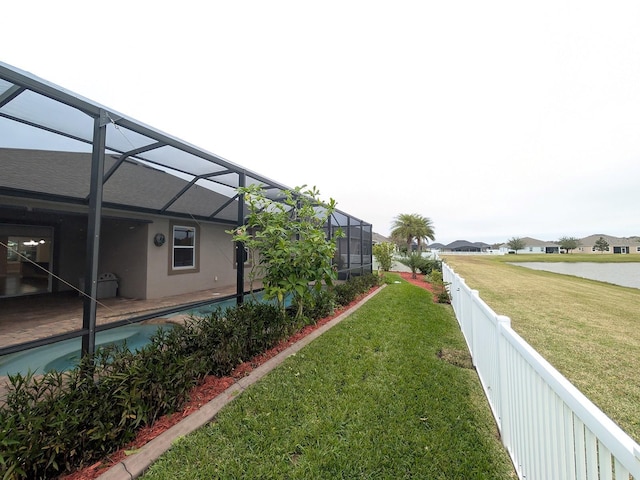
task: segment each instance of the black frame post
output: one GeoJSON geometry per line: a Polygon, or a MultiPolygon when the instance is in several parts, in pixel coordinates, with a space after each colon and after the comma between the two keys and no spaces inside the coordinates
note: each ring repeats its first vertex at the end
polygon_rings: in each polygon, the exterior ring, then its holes
{"type": "MultiPolygon", "coordinates": [[[[236,301],[238,305],[242,304],[244,300],[244,285],[245,281],[244,270],[245,257],[244,252],[244,246],[242,242],[236,242],[236,258],[237,278],[236,301]]],[[[243,226],[245,221],[244,200],[244,194],[239,194],[238,199],[237,227],[243,226]]],[[[246,187],[246,174],[242,171],[239,175],[239,187],[246,187]]]]}
{"type": "Polygon", "coordinates": [[[97,282],[101,223],[105,154],[107,115],[105,111],[101,111],[100,116],[94,119],[89,206],[87,236],[87,250],[85,274],[85,293],[83,305],[83,320],[82,355],[91,355],[95,353],[96,316],[97,310],[97,282]]]}

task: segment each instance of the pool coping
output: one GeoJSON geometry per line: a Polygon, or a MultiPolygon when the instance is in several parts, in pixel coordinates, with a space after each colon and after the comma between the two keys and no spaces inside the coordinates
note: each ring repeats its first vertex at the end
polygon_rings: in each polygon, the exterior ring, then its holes
{"type": "Polygon", "coordinates": [[[270,359],[266,362],[252,371],[249,375],[240,379],[230,387],[196,411],[146,444],[136,452],[111,467],[97,478],[100,480],[132,480],[138,478],[148,469],[150,465],[172,446],[174,441],[196,430],[212,420],[219,412],[225,406],[236,398],[251,385],[257,382],[287,358],[345,319],[383,289],[387,285],[383,285],[370,293],[349,309],[270,359]]]}

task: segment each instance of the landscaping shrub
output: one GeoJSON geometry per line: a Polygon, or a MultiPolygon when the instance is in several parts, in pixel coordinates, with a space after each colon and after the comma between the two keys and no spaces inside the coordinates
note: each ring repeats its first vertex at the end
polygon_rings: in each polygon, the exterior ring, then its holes
{"type": "Polygon", "coordinates": [[[332,315],[337,305],[335,293],[330,289],[323,289],[318,291],[314,290],[311,304],[305,308],[305,315],[309,317],[313,322],[332,315]]]}
{"type": "Polygon", "coordinates": [[[227,375],[239,364],[272,347],[302,326],[301,322],[312,322],[333,312],[336,304],[345,305],[377,284],[380,278],[371,274],[353,278],[331,289],[316,291],[304,317],[295,319],[285,316],[277,304],[250,302],[226,310],[218,309],[203,317],[193,317],[180,326],[166,330],[160,329],[146,346],[134,353],[130,352],[125,345],[102,348],[92,357],[84,357],[75,369],[63,373],[52,371],[37,377],[31,374],[10,376],[10,390],[5,404],[0,409],[0,468],[4,473],[2,480],[30,478],[51,478],[96,461],[131,441],[140,427],[151,424],[161,416],[177,410],[187,401],[190,390],[208,374],[227,375]]]}
{"type": "Polygon", "coordinates": [[[419,252],[413,252],[399,259],[399,262],[410,268],[413,275],[414,274],[419,271],[422,275],[427,275],[435,270],[442,271],[442,261],[433,258],[425,257],[419,252]]]}
{"type": "Polygon", "coordinates": [[[423,258],[423,262],[419,263],[418,269],[422,275],[429,275],[433,271],[442,271],[442,261],[437,259],[429,258],[423,258]]]}
{"type": "Polygon", "coordinates": [[[337,304],[342,306],[347,305],[353,301],[356,297],[358,295],[358,291],[353,283],[347,282],[348,283],[339,284],[334,287],[334,291],[336,299],[337,304]]]}
{"type": "Polygon", "coordinates": [[[191,359],[178,356],[168,349],[160,348],[158,342],[153,342],[134,354],[123,346],[100,349],[94,358],[85,357],[78,367],[68,372],[51,371],[41,377],[16,375],[10,377],[12,388],[0,413],[2,427],[3,443],[7,444],[0,454],[0,465],[13,472],[8,478],[49,478],[100,458],[133,439],[138,428],[153,423],[157,418],[178,408],[186,399],[196,380],[191,374],[191,359]]]}
{"type": "Polygon", "coordinates": [[[395,245],[390,242],[385,242],[373,245],[372,252],[375,258],[379,262],[380,268],[384,271],[388,271],[392,268],[393,264],[393,254],[395,251],[395,245]]]}
{"type": "Polygon", "coordinates": [[[443,281],[443,275],[441,270],[434,270],[428,275],[427,275],[425,280],[429,282],[433,287],[435,296],[438,303],[450,303],[451,301],[449,293],[447,289],[449,283],[443,281]]]}
{"type": "Polygon", "coordinates": [[[351,277],[346,283],[335,285],[334,290],[337,304],[343,306],[347,305],[357,298],[360,295],[370,290],[374,286],[379,285],[380,278],[374,274],[366,274],[359,276],[351,277]]]}
{"type": "Polygon", "coordinates": [[[218,375],[225,375],[229,373],[240,363],[272,347],[291,333],[291,320],[274,304],[249,302],[232,309],[227,310],[224,315],[218,314],[218,324],[221,328],[220,335],[217,347],[210,351],[212,362],[212,373],[218,375]]]}

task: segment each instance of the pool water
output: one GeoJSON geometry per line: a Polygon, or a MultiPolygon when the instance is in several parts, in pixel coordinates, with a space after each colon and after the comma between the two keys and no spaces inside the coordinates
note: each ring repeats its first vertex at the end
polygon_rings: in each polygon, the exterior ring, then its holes
{"type": "MultiPolygon", "coordinates": [[[[0,357],[0,376],[19,374],[25,375],[30,371],[37,374],[42,374],[52,370],[65,371],[74,368],[81,356],[81,338],[74,338],[0,357]]],[[[174,324],[132,324],[96,333],[96,347],[112,344],[120,345],[126,342],[127,347],[134,352],[150,342],[150,338],[161,328],[166,329],[172,328],[174,324]]]]}
{"type": "MultiPolygon", "coordinates": [[[[37,374],[42,374],[52,370],[63,371],[70,370],[76,366],[81,356],[81,338],[74,338],[11,354],[0,357],[0,376],[19,374],[25,375],[30,371],[37,374]]],[[[152,324],[137,324],[127,325],[96,333],[96,348],[112,344],[120,345],[126,342],[127,347],[134,352],[149,343],[151,338],[161,327],[165,329],[173,328],[174,323],[152,324]]],[[[224,309],[236,306],[236,297],[225,300],[219,301],[182,311],[171,315],[187,315],[201,316],[209,314],[218,309],[224,309]]],[[[264,301],[262,290],[253,295],[245,295],[245,301],[264,301]]],[[[290,304],[289,297],[285,303],[290,304]]],[[[165,320],[171,317],[166,315],[165,320]]]]}
{"type": "MultiPolygon", "coordinates": [[[[185,314],[197,316],[205,316],[219,309],[223,309],[234,307],[236,306],[236,298],[234,297],[228,299],[206,304],[179,312],[178,315],[183,315],[185,314]]],[[[270,301],[264,300],[264,291],[259,291],[252,294],[245,294],[244,299],[244,303],[253,301],[266,303],[269,302],[275,303],[275,300],[270,301]]],[[[291,301],[289,296],[285,300],[285,304],[286,306],[290,305],[291,301]]]]}

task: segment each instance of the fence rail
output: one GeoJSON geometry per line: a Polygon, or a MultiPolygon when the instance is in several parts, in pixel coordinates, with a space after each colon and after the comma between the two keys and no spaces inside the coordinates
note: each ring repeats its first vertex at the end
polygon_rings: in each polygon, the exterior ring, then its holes
{"type": "Polygon", "coordinates": [[[500,432],[502,441],[511,458],[519,478],[529,480],[581,479],[588,480],[640,480],[640,446],[579,391],[511,328],[509,317],[497,315],[448,265],[443,264],[443,280],[448,282],[453,308],[466,341],[479,377],[500,432]]]}

